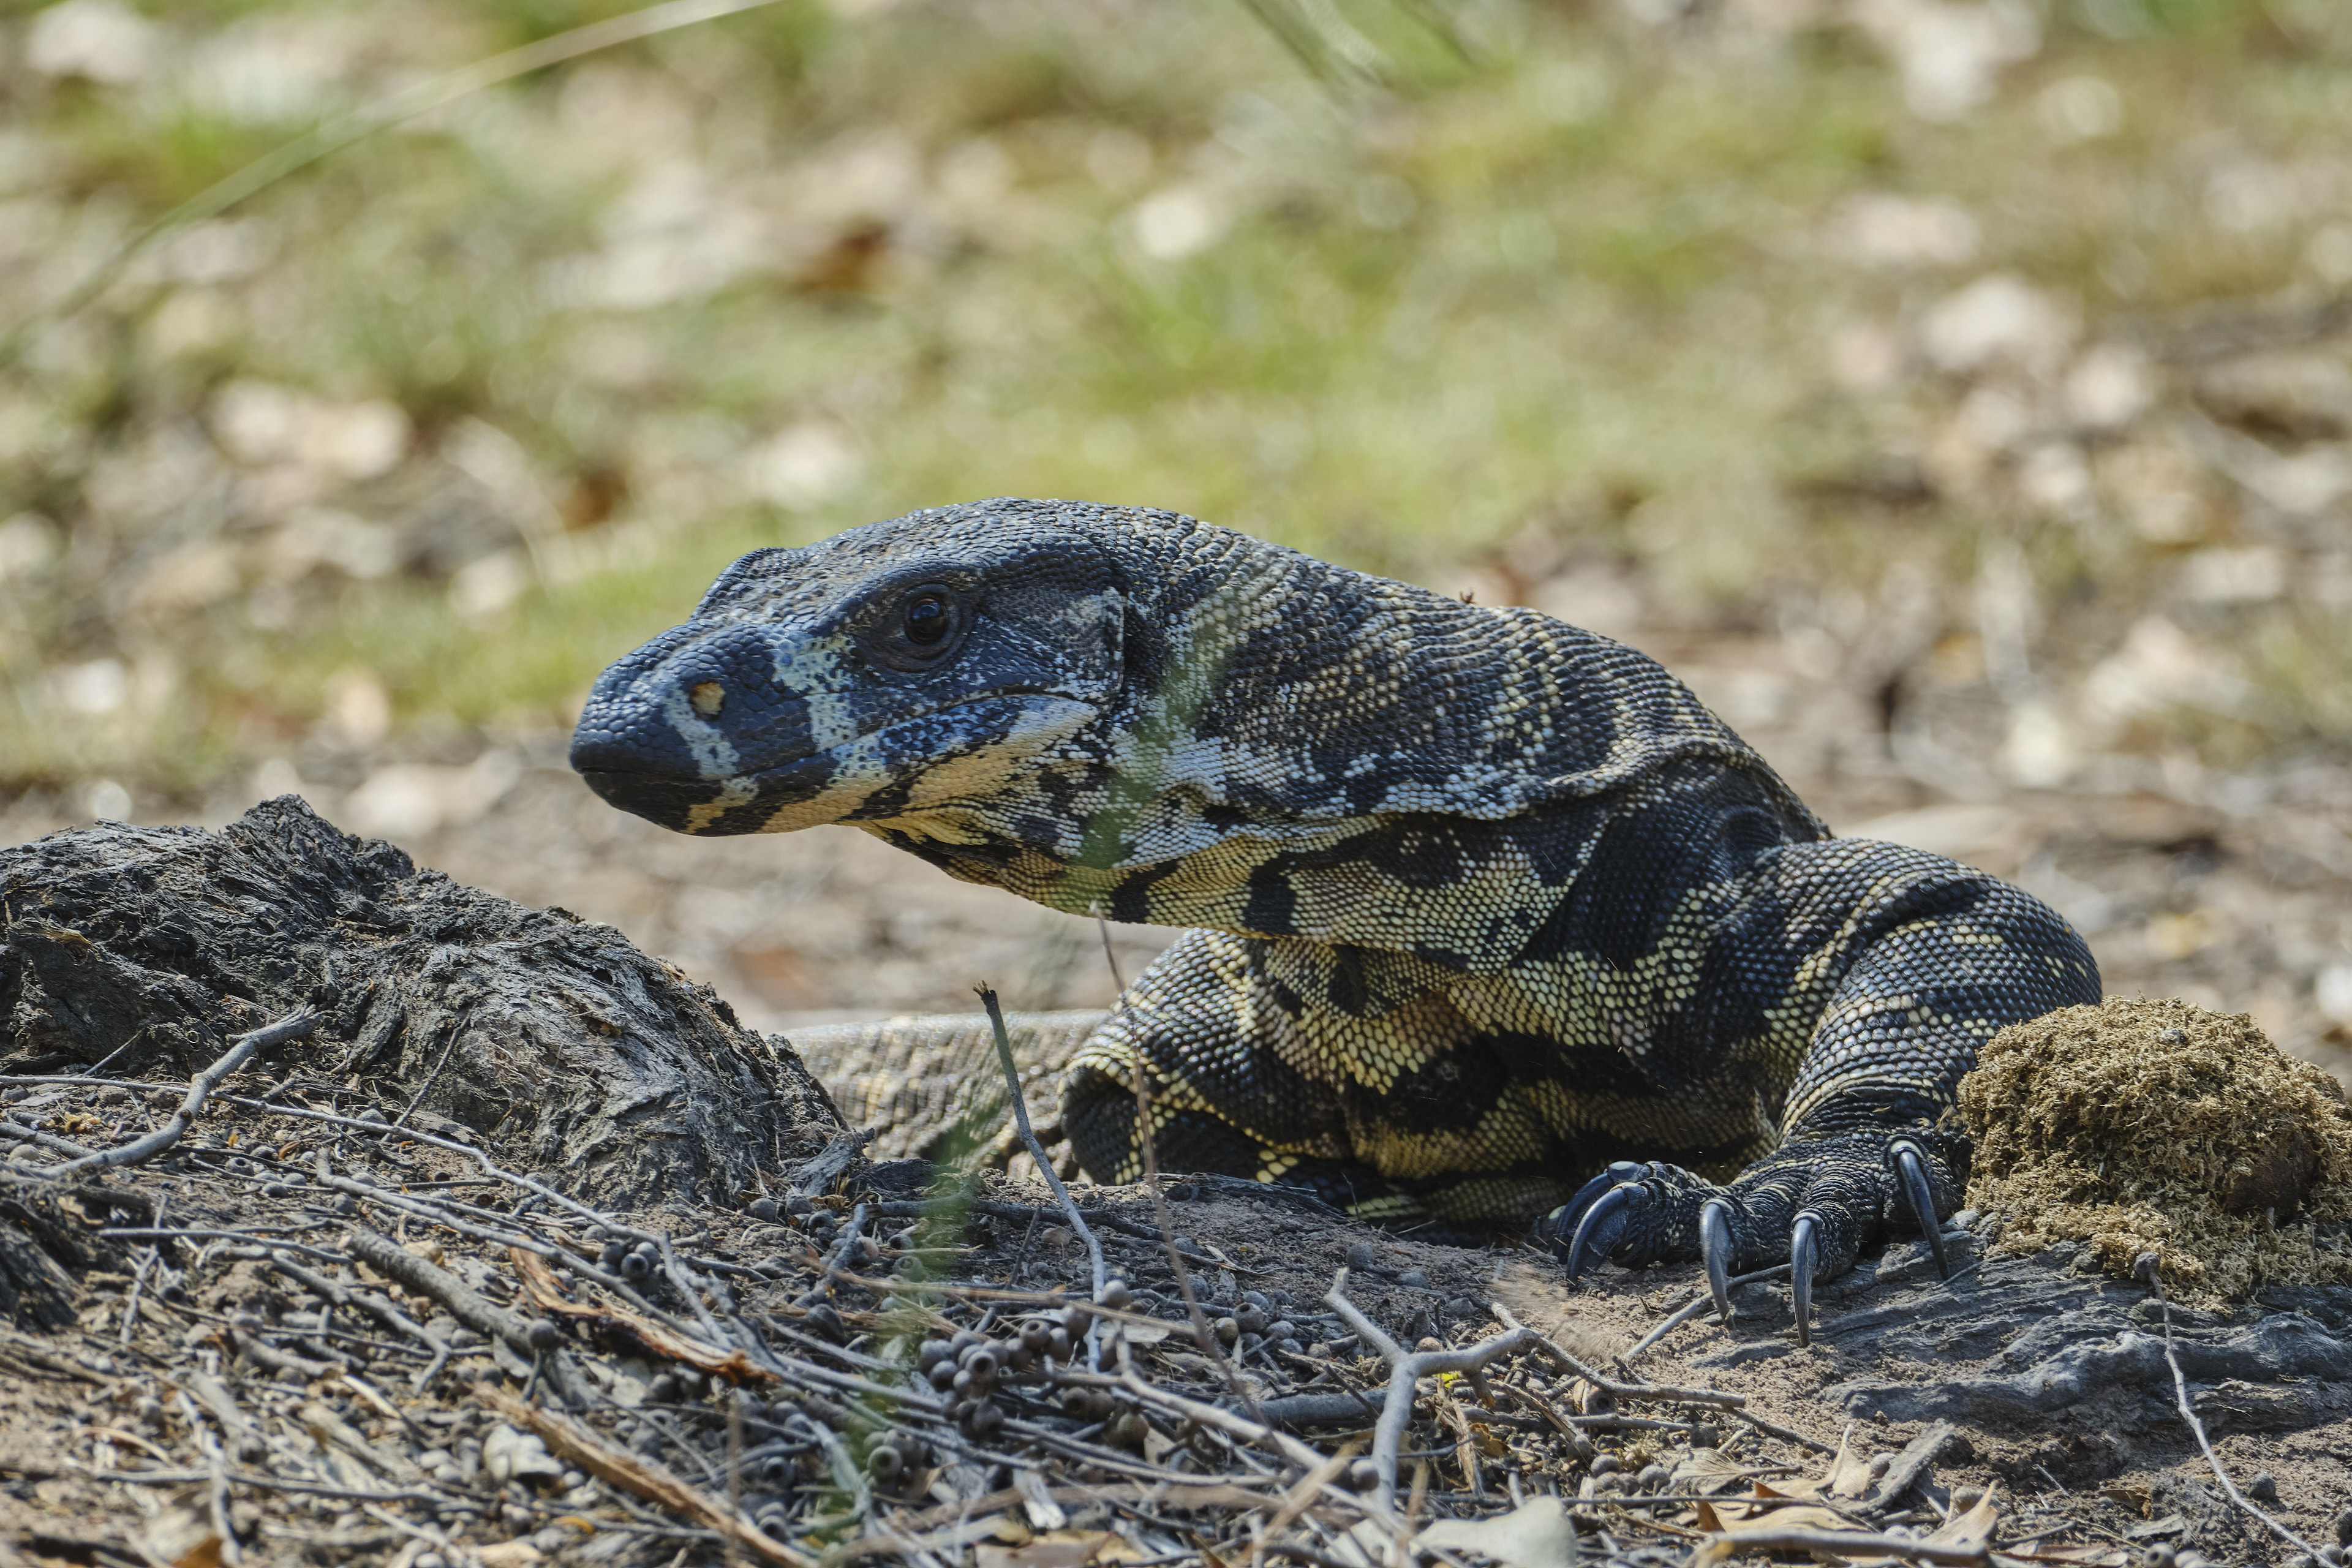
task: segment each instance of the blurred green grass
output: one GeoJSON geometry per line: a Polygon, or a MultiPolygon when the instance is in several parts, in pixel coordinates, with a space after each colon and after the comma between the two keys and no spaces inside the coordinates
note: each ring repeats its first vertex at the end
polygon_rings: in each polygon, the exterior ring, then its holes
{"type": "MultiPolygon", "coordinates": [[[[1906,100],[1899,47],[1827,8],[1731,4],[1645,23],[1609,4],[1454,6],[1465,53],[1397,10],[1348,12],[1391,55],[1390,80],[1322,80],[1244,7],[908,4],[777,5],[542,72],[343,150],[144,258],[90,308],[41,333],[0,385],[0,789],[59,789],[101,774],[185,800],[268,757],[467,750],[482,737],[558,728],[604,662],[678,617],[734,554],[949,500],[1010,492],[1143,503],[1193,512],[1372,571],[1518,595],[1580,560],[1624,574],[1653,628],[1854,632],[1898,564],[1965,601],[1990,540],[2023,542],[2036,665],[2063,689],[2158,612],[2252,684],[2222,712],[2156,695],[2115,746],[2193,748],[2225,766],[2352,739],[2344,500],[2289,515],[2214,480],[2188,341],[2218,310],[2289,346],[2352,277],[2352,31],[2331,7],[2246,0],[2104,0],[2047,6],[1983,103],[1940,120],[1906,100]],[[1916,349],[1922,319],[1973,279],[2011,273],[2072,318],[2042,363],[1939,369],[1916,349]],[[2051,411],[2080,350],[2109,340],[2142,345],[2153,390],[2138,423],[2084,434],[2051,411]],[[2109,459],[2146,445],[2187,451],[2194,525],[2138,526],[2109,459]],[[2199,549],[2280,552],[2277,592],[2173,605],[2168,584],[2199,549]],[[1948,232],[1873,261],[1853,204],[1890,196],[1948,232]],[[2017,478],[2060,446],[2098,480],[2087,501],[2017,478]],[[2025,434],[1981,437],[2002,395],[2024,409],[2025,434]]],[[[0,11],[0,316],[32,312],[125,232],[331,113],[404,82],[619,12],[601,4],[69,5],[85,37],[144,37],[145,66],[70,65],[73,30],[22,5],[0,11]]],[[[2284,461],[2336,451],[2334,426],[2266,446],[2284,461]]]]}

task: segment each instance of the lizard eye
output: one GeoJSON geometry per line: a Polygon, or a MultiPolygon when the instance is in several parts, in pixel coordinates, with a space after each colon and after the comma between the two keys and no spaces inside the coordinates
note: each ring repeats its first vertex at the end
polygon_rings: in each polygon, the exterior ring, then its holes
{"type": "Polygon", "coordinates": [[[960,647],[971,621],[968,596],[948,586],[931,583],[910,589],[862,636],[870,656],[889,668],[911,673],[940,667],[960,647]]]}
{"type": "Polygon", "coordinates": [[[924,647],[933,647],[944,640],[951,630],[954,618],[952,607],[945,599],[936,594],[919,594],[910,600],[904,614],[904,635],[909,643],[924,647]]]}

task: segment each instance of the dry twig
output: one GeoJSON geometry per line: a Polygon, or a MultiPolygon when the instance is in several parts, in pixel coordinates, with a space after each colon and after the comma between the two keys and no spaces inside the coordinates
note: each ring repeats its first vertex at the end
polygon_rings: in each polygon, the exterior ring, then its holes
{"type": "Polygon", "coordinates": [[[477,1386],[476,1396],[509,1420],[536,1434],[553,1455],[658,1507],[688,1518],[751,1551],[763,1560],[790,1568],[807,1568],[815,1561],[790,1544],[775,1540],[721,1503],[684,1482],[661,1467],[607,1442],[591,1429],[558,1413],[541,1409],[492,1384],[477,1386]]]}
{"type": "Polygon", "coordinates": [[[127,1144],[90,1152],[46,1171],[52,1180],[90,1169],[120,1167],[146,1162],[176,1144],[203,1110],[213,1089],[258,1053],[312,1033],[320,1018],[315,1009],[305,1006],[237,1038],[229,1049],[192,1080],[180,1107],[163,1126],[127,1144]]]}
{"type": "Polygon", "coordinates": [[[2312,1563],[2324,1562],[2317,1549],[2242,1493],[2223,1467],[2189,1398],[2184,1374],[2174,1348],[2168,1302],[2161,1284],[2157,1253],[2146,1252],[2135,1258],[2134,1272],[2147,1281],[2158,1302],[2164,1333],[2165,1358],[2171,1372],[2179,1413],[2192,1432],[2214,1476],[2233,1505],[2260,1523],[2276,1538],[2296,1548],[2312,1563]]]}
{"type": "Polygon", "coordinates": [[[1713,1536],[1706,1539],[1717,1555],[1705,1556],[1706,1547],[1693,1561],[1710,1563],[1723,1561],[1732,1555],[1748,1556],[1768,1552],[1799,1552],[1815,1553],[1831,1562],[1866,1556],[1880,1556],[1938,1564],[1983,1566],[1991,1561],[1990,1547],[1948,1544],[1898,1535],[1794,1528],[1742,1528],[1735,1537],[1713,1536]]]}
{"type": "Polygon", "coordinates": [[[1402,1439],[1412,1415],[1418,1379],[1444,1373],[1466,1373],[1482,1394],[1485,1391],[1484,1368],[1503,1357],[1549,1345],[1543,1336],[1521,1325],[1474,1346],[1431,1352],[1409,1352],[1355,1307],[1343,1292],[1349,1270],[1342,1267],[1324,1300],[1391,1367],[1385,1402],[1376,1426],[1370,1457],[1377,1471],[1377,1494],[1383,1505],[1393,1506],[1402,1439]]]}
{"type": "Polygon", "coordinates": [[[1078,1235],[1087,1247],[1092,1265],[1095,1300],[1103,1300],[1108,1281],[1107,1263],[1100,1242],[1089,1227],[1032,1128],[999,999],[992,987],[975,987],[992,1025],[1000,1067],[1005,1078],[1013,1112],[1023,1142],[1078,1235]]]}
{"type": "MultiPolygon", "coordinates": [[[[1675,1329],[1705,1312],[1713,1304],[1711,1296],[1702,1291],[1695,1300],[1675,1311],[1647,1332],[1618,1360],[1627,1364],[1660,1342],[1675,1329]]],[[[1783,1263],[1768,1268],[1729,1279],[1727,1288],[1735,1289],[1746,1285],[1784,1277],[1790,1273],[1790,1264],[1783,1263]]]]}
{"type": "MultiPolygon", "coordinates": [[[[1535,1330],[1528,1330],[1554,1362],[1612,1397],[1662,1403],[1707,1405],[1735,1411],[1746,1405],[1746,1396],[1715,1390],[1626,1382],[1608,1377],[1535,1330]]],[[[1507,1328],[1520,1329],[1524,1327],[1503,1303],[1493,1302],[1489,1310],[1507,1328]]]]}

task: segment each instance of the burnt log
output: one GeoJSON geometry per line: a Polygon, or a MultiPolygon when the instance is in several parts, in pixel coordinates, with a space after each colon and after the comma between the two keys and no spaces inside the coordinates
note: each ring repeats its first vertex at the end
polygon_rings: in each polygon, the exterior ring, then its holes
{"type": "Polygon", "coordinates": [[[229,1087],[257,1096],[277,1088],[367,1109],[429,1132],[458,1130],[500,1163],[533,1170],[580,1198],[614,1207],[736,1200],[751,1184],[754,1167],[777,1173],[820,1152],[843,1124],[831,1100],[788,1046],[744,1027],[716,991],[635,948],[616,930],[555,909],[533,910],[418,868],[395,846],[341,833],[295,795],[261,803],[222,832],[101,823],[0,851],[0,1073],[187,1078],[218,1058],[236,1037],[304,1004],[322,1014],[310,1038],[280,1047],[229,1087]]]}

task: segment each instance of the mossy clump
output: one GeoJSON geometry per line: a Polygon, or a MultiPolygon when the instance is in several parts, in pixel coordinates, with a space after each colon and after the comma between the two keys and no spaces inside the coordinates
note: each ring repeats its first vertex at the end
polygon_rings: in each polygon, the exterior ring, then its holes
{"type": "Polygon", "coordinates": [[[2109,1272],[2126,1279],[2141,1253],[2156,1253],[2167,1289],[2186,1300],[2214,1306],[2270,1285],[2352,1282],[2352,1110],[2341,1087],[2323,1069],[2282,1055],[2244,1015],[2218,1015],[2177,1000],[2119,999],[2060,1010],[2000,1030],[1958,1088],[1958,1111],[1976,1145],[1969,1203],[2003,1220],[1999,1250],[2031,1253],[2063,1240],[2082,1240],[2109,1272]]]}

